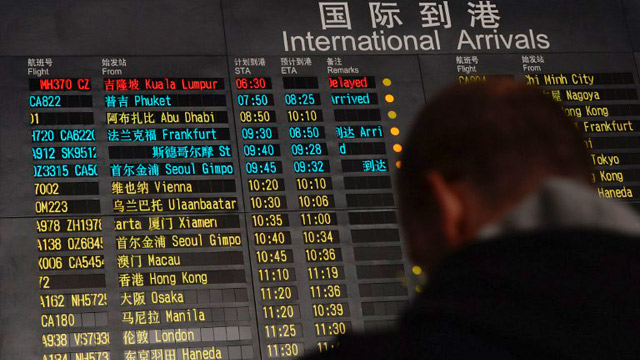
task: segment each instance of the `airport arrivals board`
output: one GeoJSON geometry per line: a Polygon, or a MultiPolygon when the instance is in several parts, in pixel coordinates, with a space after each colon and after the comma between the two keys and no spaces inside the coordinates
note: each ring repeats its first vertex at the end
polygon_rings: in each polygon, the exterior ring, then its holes
{"type": "Polygon", "coordinates": [[[409,263],[399,227],[394,174],[401,165],[402,141],[416,115],[434,92],[452,82],[471,83],[502,76],[543,87],[575,120],[594,165],[593,180],[600,196],[640,204],[640,104],[638,97],[639,4],[610,1],[354,1],[142,0],[134,2],[97,0],[82,2],[3,2],[0,20],[0,359],[99,360],[290,359],[337,346],[336,337],[350,331],[371,332],[391,328],[414,296],[423,290],[427,280],[421,269],[409,263]]]}

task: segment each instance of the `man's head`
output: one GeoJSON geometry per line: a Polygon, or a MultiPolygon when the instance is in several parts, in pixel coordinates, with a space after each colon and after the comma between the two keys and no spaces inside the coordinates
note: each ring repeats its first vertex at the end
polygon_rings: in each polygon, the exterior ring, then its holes
{"type": "Polygon", "coordinates": [[[405,143],[401,167],[398,174],[401,215],[412,258],[419,265],[432,269],[442,257],[472,240],[483,226],[500,218],[534,190],[546,179],[553,176],[572,178],[585,183],[589,182],[591,167],[585,146],[571,119],[566,116],[560,106],[538,88],[507,80],[498,80],[477,84],[451,86],[434,97],[418,117],[405,143]]]}

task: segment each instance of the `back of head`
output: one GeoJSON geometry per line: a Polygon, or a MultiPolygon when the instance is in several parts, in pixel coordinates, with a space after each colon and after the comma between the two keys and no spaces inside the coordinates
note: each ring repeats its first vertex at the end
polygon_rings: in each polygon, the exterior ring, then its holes
{"type": "Polygon", "coordinates": [[[416,225],[437,227],[437,224],[428,224],[438,219],[438,210],[434,203],[433,194],[425,183],[425,173],[436,172],[448,182],[463,182],[473,188],[487,213],[499,213],[524,197],[549,176],[567,177],[587,182],[592,172],[586,148],[572,120],[566,116],[561,107],[538,88],[508,80],[496,80],[483,83],[451,86],[432,98],[426,107],[416,120],[405,143],[401,167],[398,173],[398,185],[403,223],[407,232],[416,225]]]}

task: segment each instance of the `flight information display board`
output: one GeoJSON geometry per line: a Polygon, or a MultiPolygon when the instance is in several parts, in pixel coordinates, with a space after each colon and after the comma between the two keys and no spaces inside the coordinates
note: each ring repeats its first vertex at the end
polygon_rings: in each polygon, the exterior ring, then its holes
{"type": "Polygon", "coordinates": [[[409,263],[398,222],[394,172],[401,167],[402,142],[415,116],[434,93],[448,84],[477,82],[504,76],[544,88],[575,121],[594,164],[593,180],[599,196],[640,204],[640,114],[636,18],[640,6],[614,1],[429,1],[391,2],[361,1],[292,1],[141,0],[134,3],[102,0],[78,3],[6,3],[0,16],[0,317],[0,359],[101,360],[288,359],[336,347],[335,337],[350,331],[371,332],[391,328],[402,311],[427,283],[423,271],[409,263]]]}

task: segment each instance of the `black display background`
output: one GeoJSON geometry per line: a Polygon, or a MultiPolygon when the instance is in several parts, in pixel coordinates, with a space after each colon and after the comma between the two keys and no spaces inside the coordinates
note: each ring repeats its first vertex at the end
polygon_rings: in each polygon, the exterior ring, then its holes
{"type": "MultiPolygon", "coordinates": [[[[352,30],[321,30],[318,2],[286,0],[271,3],[245,0],[131,1],[108,1],[104,0],[43,2],[2,0],[0,7],[0,299],[0,359],[42,359],[37,259],[32,170],[30,132],[28,124],[28,77],[26,71],[27,57],[50,57],[55,62],[49,77],[92,77],[93,117],[97,134],[105,135],[100,63],[101,57],[123,57],[128,60],[125,77],[220,77],[224,79],[232,141],[236,138],[238,109],[232,105],[236,92],[233,85],[235,57],[266,57],[269,65],[264,69],[254,68],[253,74],[270,76],[274,85],[268,92],[275,95],[280,127],[285,126],[280,76],[279,57],[310,56],[315,64],[297,75],[318,76],[332,169],[340,169],[335,152],[335,139],[324,64],[327,57],[342,57],[344,65],[360,68],[363,75],[374,76],[379,87],[380,79],[387,76],[394,80],[391,90],[398,100],[392,107],[400,113],[397,123],[405,135],[414,115],[434,92],[457,79],[456,56],[479,56],[478,74],[512,75],[517,79],[523,79],[521,55],[544,55],[541,73],[571,72],[598,73],[619,72],[632,73],[635,81],[633,86],[610,86],[606,88],[637,88],[640,44],[640,6],[637,1],[590,0],[586,1],[494,1],[501,13],[499,33],[526,33],[529,29],[549,35],[551,46],[548,50],[517,51],[493,50],[461,53],[455,49],[459,32],[465,28],[473,34],[491,34],[490,30],[470,29],[465,2],[450,1],[453,28],[440,30],[442,49],[434,52],[386,51],[363,53],[284,52],[282,30],[294,35],[359,35],[372,33],[366,1],[350,1],[352,30]]],[[[112,330],[112,359],[121,359],[117,272],[113,239],[111,199],[107,180],[102,180],[99,198],[103,209],[105,248],[106,268],[107,290],[111,299],[108,330],[112,330]]],[[[386,35],[420,34],[427,33],[419,24],[417,1],[399,3],[404,26],[385,30],[386,35]]],[[[346,276],[355,277],[354,257],[348,226],[339,226],[346,276]]],[[[349,289],[350,314],[359,314],[361,303],[356,294],[357,282],[351,279],[345,284],[349,289]]],[[[255,261],[247,230],[241,225],[245,242],[242,249],[249,279],[249,264],[255,261]]],[[[105,139],[98,138],[98,160],[101,175],[108,171],[105,139]]],[[[348,213],[344,199],[335,199],[341,224],[347,223],[348,213]]],[[[295,204],[291,175],[287,174],[288,203],[295,204]]],[[[241,223],[248,214],[245,200],[240,207],[241,223]]],[[[342,194],[342,182],[335,180],[333,194],[342,194]]],[[[245,182],[237,181],[238,193],[247,195],[245,182]]],[[[303,247],[293,245],[294,256],[299,262],[303,247]]],[[[607,105],[635,103],[639,101],[606,101],[607,105]]],[[[300,229],[292,210],[292,232],[300,229]]],[[[354,328],[361,329],[363,320],[355,316],[354,328]]],[[[391,143],[387,141],[387,154],[392,164],[391,143]]],[[[242,163],[236,146],[233,161],[242,163]]],[[[305,334],[311,330],[312,322],[304,322],[305,334]]],[[[289,141],[281,135],[281,152],[289,141]]],[[[616,153],[638,153],[639,149],[627,149],[616,153]]],[[[378,87],[377,91],[380,102],[385,90],[378,87]]],[[[620,169],[632,171],[639,167],[630,165],[620,169]]],[[[625,185],[638,186],[638,182],[625,181],[625,185]]],[[[616,117],[620,120],[636,120],[632,117],[616,117]]],[[[284,161],[291,161],[290,155],[280,157],[284,161]]],[[[254,321],[256,308],[250,307],[254,321]]],[[[388,107],[381,103],[383,113],[388,107]]],[[[239,172],[232,178],[241,179],[239,172]]]]}

